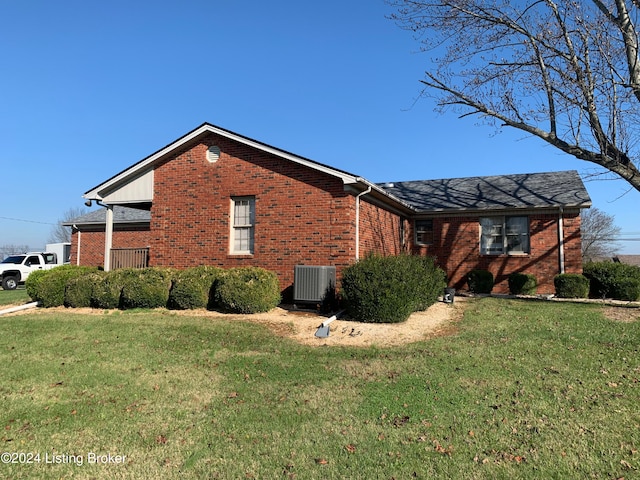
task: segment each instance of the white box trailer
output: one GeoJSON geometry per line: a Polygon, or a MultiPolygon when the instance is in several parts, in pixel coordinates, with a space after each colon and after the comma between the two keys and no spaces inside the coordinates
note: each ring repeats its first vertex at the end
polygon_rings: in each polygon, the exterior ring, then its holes
{"type": "Polygon", "coordinates": [[[49,253],[56,253],[57,262],[56,263],[61,265],[70,263],[70,257],[71,243],[64,242],[62,243],[57,243],[47,244],[45,251],[49,253]]]}

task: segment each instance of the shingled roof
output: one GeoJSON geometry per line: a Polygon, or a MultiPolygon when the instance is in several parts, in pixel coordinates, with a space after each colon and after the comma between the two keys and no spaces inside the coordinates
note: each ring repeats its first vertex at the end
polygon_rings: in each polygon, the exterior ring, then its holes
{"type": "MultiPolygon", "coordinates": [[[[123,206],[116,205],[113,209],[113,216],[114,224],[149,223],[151,216],[150,211],[123,206]]],[[[94,225],[104,225],[106,222],[106,208],[102,208],[93,211],[62,224],[66,226],[81,225],[85,226],[94,225]]]]}
{"type": "Polygon", "coordinates": [[[591,205],[590,198],[577,171],[568,171],[490,176],[384,183],[379,184],[384,190],[414,207],[418,212],[432,212],[458,210],[516,209],[554,207],[572,207],[585,208],[591,205]]]}

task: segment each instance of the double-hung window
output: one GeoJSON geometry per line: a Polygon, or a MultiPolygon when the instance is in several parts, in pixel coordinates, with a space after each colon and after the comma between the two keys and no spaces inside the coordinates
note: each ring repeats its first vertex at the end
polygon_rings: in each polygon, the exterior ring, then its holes
{"type": "Polygon", "coordinates": [[[254,248],[255,209],[255,197],[236,197],[232,199],[232,223],[231,254],[253,254],[254,248]]]}
{"type": "Polygon", "coordinates": [[[432,245],[434,240],[433,221],[432,219],[425,219],[421,220],[415,220],[415,240],[416,244],[423,245],[432,245]]]}
{"type": "Polygon", "coordinates": [[[496,216],[492,217],[480,217],[480,224],[481,233],[480,252],[483,255],[495,255],[506,254],[511,255],[526,254],[530,253],[529,230],[529,218],[526,216],[496,216]]]}

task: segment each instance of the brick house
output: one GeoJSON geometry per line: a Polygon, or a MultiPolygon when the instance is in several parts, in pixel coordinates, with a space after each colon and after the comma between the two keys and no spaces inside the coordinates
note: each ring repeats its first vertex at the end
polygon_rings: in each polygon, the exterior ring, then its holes
{"type": "Polygon", "coordinates": [[[377,184],[362,177],[311,160],[206,123],[83,194],[84,198],[105,207],[65,223],[72,228],[71,263],[102,266],[109,269],[128,264],[131,258],[144,265],[183,268],[206,264],[226,267],[258,266],[277,272],[286,299],[291,292],[295,265],[335,266],[339,278],[341,269],[372,252],[388,255],[410,253],[435,256],[448,275],[450,287],[465,288],[465,275],[474,268],[490,269],[496,278],[495,292],[507,292],[507,276],[516,270],[537,275],[540,293],[552,293],[554,274],[582,271],[580,243],[580,210],[592,204],[576,171],[377,184]]]}

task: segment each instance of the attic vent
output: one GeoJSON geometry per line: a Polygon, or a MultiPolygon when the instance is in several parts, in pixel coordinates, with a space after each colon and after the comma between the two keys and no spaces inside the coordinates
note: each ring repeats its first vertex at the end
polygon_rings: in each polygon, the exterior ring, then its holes
{"type": "Polygon", "coordinates": [[[294,272],[294,302],[298,303],[302,302],[321,303],[326,300],[332,295],[335,287],[336,279],[336,270],[335,266],[318,266],[296,265],[294,272]]]}
{"type": "Polygon", "coordinates": [[[207,159],[210,163],[214,163],[217,162],[220,156],[220,149],[219,147],[214,145],[215,146],[210,146],[207,151],[207,159]]]}

